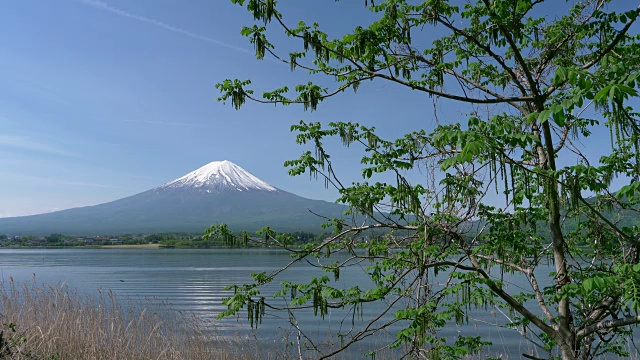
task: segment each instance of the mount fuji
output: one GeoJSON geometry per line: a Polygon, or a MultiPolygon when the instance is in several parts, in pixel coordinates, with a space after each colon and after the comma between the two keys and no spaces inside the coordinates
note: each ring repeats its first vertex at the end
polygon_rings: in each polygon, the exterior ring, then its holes
{"type": "Polygon", "coordinates": [[[322,231],[320,225],[324,220],[315,214],[331,217],[341,217],[345,207],[334,203],[304,198],[271,186],[237,165],[229,161],[215,161],[179,178],[139,194],[99,205],[75,208],[44,214],[0,219],[0,234],[31,234],[38,235],[54,233],[85,235],[105,234],[116,235],[128,233],[189,232],[201,232],[212,224],[225,223],[233,230],[255,231],[267,225],[277,231],[322,231]]]}

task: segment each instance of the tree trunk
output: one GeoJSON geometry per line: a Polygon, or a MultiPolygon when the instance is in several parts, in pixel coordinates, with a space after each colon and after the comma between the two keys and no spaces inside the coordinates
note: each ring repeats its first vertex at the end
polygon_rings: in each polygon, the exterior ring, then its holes
{"type": "MultiPolygon", "coordinates": [[[[568,285],[571,281],[568,275],[565,252],[565,246],[563,234],[561,229],[560,214],[560,203],[558,185],[555,178],[547,178],[546,185],[547,197],[549,213],[549,225],[551,237],[556,274],[555,278],[556,286],[556,292],[560,292],[564,286],[568,285]]],[[[574,325],[568,298],[562,298],[558,304],[558,323],[556,331],[558,332],[563,360],[572,360],[577,358],[574,350],[575,336],[574,325]]],[[[550,125],[548,122],[550,119],[542,124],[544,140],[547,156],[547,164],[548,170],[555,171],[556,169],[554,147],[550,125]]]]}

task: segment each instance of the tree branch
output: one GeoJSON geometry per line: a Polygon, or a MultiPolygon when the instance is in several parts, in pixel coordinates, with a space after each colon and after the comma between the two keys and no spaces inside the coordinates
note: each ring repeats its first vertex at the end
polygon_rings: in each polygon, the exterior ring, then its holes
{"type": "Polygon", "coordinates": [[[462,36],[466,39],[482,49],[492,58],[498,62],[501,66],[510,76],[516,86],[520,90],[523,95],[527,95],[526,89],[522,85],[518,77],[515,73],[512,68],[507,65],[501,57],[491,50],[490,46],[486,45],[482,43],[474,36],[468,34],[464,31],[457,28],[451,24],[448,20],[448,18],[446,22],[443,18],[437,17],[436,19],[443,25],[451,30],[456,34],[462,36]]]}
{"type": "Polygon", "coordinates": [[[492,11],[491,6],[489,0],[483,0],[485,6],[496,24],[505,38],[514,54],[516,60],[520,65],[524,73],[530,88],[532,94],[539,96],[539,90],[529,68],[522,55],[519,48],[511,36],[509,30],[505,28],[500,19],[497,19],[497,15],[492,11]]]}
{"type": "MultiPolygon", "coordinates": [[[[593,59],[589,62],[581,66],[582,70],[587,70],[602,60],[603,57],[614,49],[615,47],[624,37],[633,23],[635,22],[637,18],[640,13],[640,5],[633,11],[636,13],[636,17],[631,17],[610,44],[605,48],[593,59]]],[[[563,86],[569,81],[567,80],[561,84],[554,86],[549,87],[545,92],[544,97],[548,98],[554,91],[563,86]]]]}
{"type": "Polygon", "coordinates": [[[611,329],[634,324],[640,323],[640,314],[635,316],[627,317],[619,319],[605,320],[589,326],[577,332],[576,336],[579,340],[599,330],[611,329]]]}

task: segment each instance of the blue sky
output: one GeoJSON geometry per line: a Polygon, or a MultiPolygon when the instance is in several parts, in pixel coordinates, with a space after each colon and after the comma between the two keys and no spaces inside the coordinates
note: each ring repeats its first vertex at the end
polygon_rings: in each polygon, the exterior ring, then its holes
{"type": "MultiPolygon", "coordinates": [[[[227,78],[251,79],[258,91],[308,81],[308,75],[302,72],[291,73],[288,66],[271,61],[256,61],[250,44],[239,34],[241,26],[251,24],[252,20],[246,11],[227,0],[4,0],[0,15],[0,139],[0,217],[25,215],[105,202],[138,193],[177,178],[211,161],[227,159],[236,163],[272,185],[308,198],[334,200],[336,193],[325,189],[323,183],[304,176],[290,178],[282,164],[285,160],[297,158],[304,149],[297,145],[288,127],[302,119],[309,121],[355,121],[377,128],[390,138],[418,128],[432,129],[435,112],[444,117],[459,117],[461,112],[442,105],[435,106],[423,95],[380,82],[364,84],[356,95],[347,93],[323,103],[315,113],[304,113],[301,108],[248,104],[240,111],[216,101],[215,84],[227,78]]],[[[368,21],[361,1],[282,0],[282,12],[292,21],[317,21],[334,36],[368,21]]],[[[358,181],[358,153],[341,151],[339,168],[345,175],[346,182],[358,181]]]]}
{"type": "MultiPolygon", "coordinates": [[[[229,159],[275,186],[310,198],[334,200],[336,193],[325,189],[322,182],[312,181],[307,177],[290,178],[282,164],[285,160],[297,158],[304,149],[297,145],[288,127],[302,119],[318,121],[352,120],[388,128],[392,135],[412,128],[414,114],[396,108],[404,102],[408,105],[419,98],[389,98],[390,85],[378,84],[365,85],[357,96],[349,94],[328,102],[315,113],[304,113],[301,108],[249,104],[240,111],[216,101],[215,84],[227,78],[252,79],[258,89],[268,89],[285,81],[293,84],[306,80],[306,74],[291,73],[288,66],[271,61],[255,61],[251,44],[239,34],[241,26],[253,22],[246,10],[223,0],[172,0],[106,1],[80,0],[6,0],[0,17],[0,151],[0,217],[24,215],[104,202],[135,194],[174,179],[211,161],[229,159]],[[390,118],[394,119],[393,126],[387,124],[390,118]]],[[[316,6],[313,1],[299,1],[302,6],[284,7],[291,19],[324,20],[336,31],[346,31],[359,23],[348,15],[354,6],[362,10],[362,4],[340,2],[316,6]]],[[[359,171],[347,170],[347,176],[356,177],[359,171]]]]}

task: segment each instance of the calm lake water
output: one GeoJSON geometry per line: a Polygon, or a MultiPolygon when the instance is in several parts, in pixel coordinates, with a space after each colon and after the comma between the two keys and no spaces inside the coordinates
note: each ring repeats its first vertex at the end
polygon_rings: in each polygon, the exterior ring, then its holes
{"type": "MultiPolygon", "coordinates": [[[[169,303],[173,309],[195,314],[211,330],[218,334],[244,338],[257,338],[275,348],[283,348],[286,339],[295,340],[295,333],[284,319],[268,315],[256,332],[249,328],[245,312],[239,317],[216,320],[216,316],[226,308],[221,303],[222,297],[227,297],[232,293],[223,289],[229,285],[251,282],[250,273],[276,270],[290,261],[289,254],[281,251],[265,250],[248,250],[114,249],[0,249],[0,278],[6,282],[10,277],[20,282],[33,281],[34,275],[38,283],[55,284],[65,284],[81,293],[94,294],[100,289],[114,291],[120,299],[147,300],[169,303]]],[[[497,328],[491,324],[504,324],[504,315],[491,309],[486,311],[473,311],[469,325],[462,327],[452,324],[442,331],[439,335],[453,337],[461,334],[475,336],[482,335],[484,339],[493,342],[493,351],[515,359],[532,346],[514,330],[497,328]]],[[[323,321],[313,316],[312,310],[297,317],[300,327],[320,340],[339,342],[334,333],[350,328],[353,319],[345,316],[344,311],[332,310],[323,321]]],[[[388,333],[375,339],[367,339],[351,351],[351,355],[361,354],[393,340],[399,326],[388,328],[388,333]]],[[[309,266],[296,266],[294,270],[283,273],[279,280],[301,282],[312,277],[327,274],[309,266]]],[[[371,284],[358,267],[348,271],[343,271],[336,287],[357,285],[364,289],[371,284]]],[[[263,294],[268,295],[279,289],[279,285],[271,285],[263,289],[263,294]]],[[[376,308],[364,307],[364,319],[376,308]]],[[[356,318],[355,325],[361,324],[356,318]]]]}

